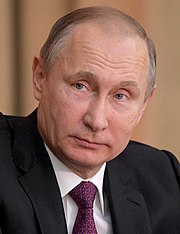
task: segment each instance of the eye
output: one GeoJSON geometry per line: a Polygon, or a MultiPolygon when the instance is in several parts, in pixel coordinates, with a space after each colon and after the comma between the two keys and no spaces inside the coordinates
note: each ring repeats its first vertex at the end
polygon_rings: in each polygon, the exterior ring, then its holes
{"type": "Polygon", "coordinates": [[[80,83],[75,83],[74,86],[77,90],[84,90],[86,87],[84,84],[80,83]]]}
{"type": "Polygon", "coordinates": [[[119,100],[126,100],[127,98],[127,96],[125,94],[121,93],[117,93],[116,95],[115,93],[115,98],[119,100]]]}

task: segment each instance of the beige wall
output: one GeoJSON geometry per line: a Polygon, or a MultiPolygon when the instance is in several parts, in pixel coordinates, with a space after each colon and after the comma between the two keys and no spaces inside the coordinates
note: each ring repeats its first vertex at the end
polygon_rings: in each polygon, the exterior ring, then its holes
{"type": "Polygon", "coordinates": [[[107,5],[119,8],[135,17],[146,29],[151,38],[154,40],[157,46],[158,58],[158,79],[157,83],[158,87],[157,92],[143,118],[134,135],[134,139],[162,148],[168,149],[174,152],[180,159],[180,107],[179,103],[180,97],[180,19],[180,0],[169,1],[159,0],[127,0],[125,1],[115,0],[39,0],[0,0],[0,53],[0,110],[5,113],[12,114],[27,114],[38,104],[33,100],[31,80],[31,66],[33,55],[37,53],[41,45],[46,38],[50,28],[54,21],[67,12],[75,8],[93,5],[107,5]],[[21,42],[16,44],[16,40],[21,42]],[[17,7],[18,12],[14,11],[17,7]],[[16,31],[17,24],[19,27],[16,31]]]}
{"type": "Polygon", "coordinates": [[[11,68],[12,64],[11,51],[12,47],[11,28],[11,12],[9,11],[10,5],[9,1],[8,0],[6,1],[0,2],[0,107],[1,111],[11,111],[12,105],[13,100],[12,102],[10,95],[12,92],[13,87],[11,82],[12,78],[12,70],[11,68]]]}

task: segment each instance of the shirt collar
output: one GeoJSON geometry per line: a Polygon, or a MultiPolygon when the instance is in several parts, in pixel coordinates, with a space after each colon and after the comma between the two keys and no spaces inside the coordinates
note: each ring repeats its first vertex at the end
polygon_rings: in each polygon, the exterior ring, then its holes
{"type": "Polygon", "coordinates": [[[85,180],[80,177],[77,175],[62,163],[52,152],[47,146],[46,144],[45,146],[47,151],[50,157],[56,176],[61,193],[62,199],[65,196],[75,187],[82,181],[90,181],[97,187],[99,196],[102,213],[104,216],[104,206],[103,189],[103,185],[104,173],[106,165],[106,163],[104,163],[98,172],[91,178],[85,180]]]}

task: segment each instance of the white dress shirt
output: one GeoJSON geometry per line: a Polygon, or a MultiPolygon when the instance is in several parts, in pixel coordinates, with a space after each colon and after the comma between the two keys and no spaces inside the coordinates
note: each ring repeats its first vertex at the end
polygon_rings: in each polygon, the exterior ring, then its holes
{"type": "Polygon", "coordinates": [[[106,164],[103,164],[103,165],[96,175],[91,178],[84,180],[73,172],[62,163],[50,150],[46,145],[46,148],[50,157],[55,173],[57,180],[61,193],[64,209],[67,226],[68,232],[68,234],[71,234],[74,224],[78,210],[78,208],[76,204],[69,194],[70,191],[75,187],[82,181],[90,181],[97,187],[97,191],[94,203],[94,218],[98,234],[113,234],[110,214],[106,197],[103,194],[103,184],[104,172],[106,164]]]}

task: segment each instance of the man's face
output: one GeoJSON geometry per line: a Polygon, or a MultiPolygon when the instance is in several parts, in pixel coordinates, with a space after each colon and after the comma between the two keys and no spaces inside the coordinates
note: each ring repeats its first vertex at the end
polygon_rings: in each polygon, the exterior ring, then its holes
{"type": "Polygon", "coordinates": [[[144,101],[148,80],[147,76],[148,64],[147,48],[144,41],[137,37],[132,38],[122,37],[117,33],[113,33],[109,35],[100,30],[98,27],[86,24],[77,27],[70,40],[67,47],[63,53],[57,60],[53,66],[48,76],[45,76],[37,59],[34,60],[34,92],[35,98],[39,101],[38,116],[38,126],[41,134],[45,142],[58,158],[66,165],[79,174],[83,171],[89,170],[94,173],[100,168],[103,163],[115,158],[118,154],[122,152],[129,142],[132,132],[138,123],[148,101],[144,101]]]}

